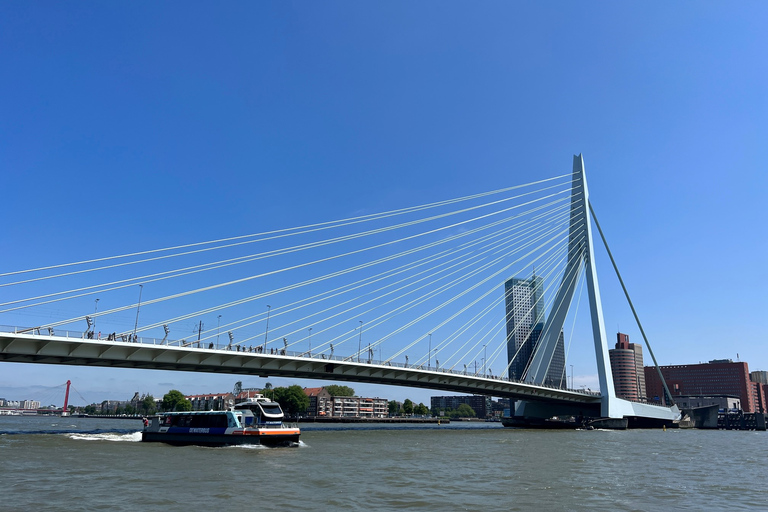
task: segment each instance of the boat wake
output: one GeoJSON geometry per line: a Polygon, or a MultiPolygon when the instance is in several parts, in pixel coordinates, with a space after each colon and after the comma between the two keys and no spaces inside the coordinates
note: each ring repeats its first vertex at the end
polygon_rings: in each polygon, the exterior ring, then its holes
{"type": "Polygon", "coordinates": [[[134,431],[136,432],[124,433],[72,433],[66,434],[69,439],[87,441],[102,441],[125,442],[140,442],[142,435],[140,431],[134,431]]]}
{"type": "Polygon", "coordinates": [[[270,449],[270,447],[258,444],[245,444],[241,445],[233,445],[222,447],[228,449],[234,449],[255,450],[265,450],[270,449]]]}
{"type": "MultiPolygon", "coordinates": [[[[268,446],[260,444],[244,444],[242,445],[232,445],[223,448],[230,449],[260,450],[283,449],[287,446],[268,446]]],[[[290,448],[291,447],[308,448],[309,446],[305,443],[300,440],[295,444],[291,444],[290,448]]]]}

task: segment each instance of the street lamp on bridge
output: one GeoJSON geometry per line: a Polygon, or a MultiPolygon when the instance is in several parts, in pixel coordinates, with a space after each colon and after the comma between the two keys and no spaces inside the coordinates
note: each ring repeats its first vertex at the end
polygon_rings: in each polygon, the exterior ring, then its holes
{"type": "Polygon", "coordinates": [[[95,326],[97,309],[98,303],[100,299],[96,297],[95,301],[94,314],[93,329],[95,332],[95,326]]]}
{"type": "Polygon", "coordinates": [[[219,345],[220,325],[220,320],[222,315],[218,315],[217,320],[217,338],[216,347],[218,351],[219,345]]]}
{"type": "Polygon", "coordinates": [[[357,356],[357,362],[360,362],[361,344],[363,325],[363,321],[359,321],[360,324],[359,329],[360,329],[359,334],[359,344],[357,356]]]}
{"type": "Polygon", "coordinates": [[[135,324],[133,335],[134,339],[136,336],[139,314],[141,302],[141,298],[143,290],[143,286],[144,285],[140,284],[140,290],[139,299],[137,305],[137,310],[135,324]]]}
{"type": "Polygon", "coordinates": [[[269,320],[271,306],[267,305],[267,310],[268,308],[266,322],[265,334],[265,338],[263,351],[266,352],[268,334],[269,320]]]}
{"type": "Polygon", "coordinates": [[[429,338],[428,355],[428,369],[430,368],[431,364],[431,345],[432,333],[430,333],[428,334],[429,338]]]}

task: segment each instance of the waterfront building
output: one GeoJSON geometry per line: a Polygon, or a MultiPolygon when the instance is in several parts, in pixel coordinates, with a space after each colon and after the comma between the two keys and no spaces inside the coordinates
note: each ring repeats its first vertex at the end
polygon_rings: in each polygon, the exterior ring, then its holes
{"type": "Polygon", "coordinates": [[[216,393],[212,394],[189,395],[184,397],[192,403],[192,410],[199,411],[210,411],[208,410],[218,411],[227,410],[233,403],[233,395],[230,393],[216,393]]]}
{"type": "Polygon", "coordinates": [[[722,411],[742,410],[740,397],[733,395],[678,395],[674,397],[676,405],[681,409],[688,409],[716,405],[722,411]]]}
{"type": "Polygon", "coordinates": [[[757,382],[750,381],[751,387],[752,398],[755,405],[755,412],[765,413],[768,409],[766,405],[766,394],[765,392],[768,386],[757,382]]]}
{"type": "Polygon", "coordinates": [[[757,412],[768,412],[768,371],[752,371],[750,374],[750,379],[754,386],[754,395],[757,405],[757,412]]]}
{"type": "Polygon", "coordinates": [[[388,399],[379,398],[340,396],[333,396],[323,387],[318,388],[303,388],[309,398],[310,403],[306,413],[308,417],[348,417],[371,418],[385,418],[388,414],[388,399]]]}
{"type": "Polygon", "coordinates": [[[22,402],[22,408],[24,409],[31,410],[35,410],[40,409],[41,405],[41,401],[31,400],[26,400],[22,402]]]}
{"type": "Polygon", "coordinates": [[[318,416],[330,417],[332,413],[333,409],[330,393],[323,387],[319,387],[315,388],[304,388],[304,392],[309,398],[309,405],[306,412],[307,416],[311,417],[318,416]]]}
{"type": "MultiPolygon", "coordinates": [[[[734,362],[729,359],[723,359],[700,364],[663,366],[659,367],[670,391],[674,398],[681,395],[734,395],[740,398],[743,411],[747,413],[756,412],[757,406],[755,398],[754,387],[749,377],[749,370],[746,362],[734,362]]],[[[655,367],[645,367],[646,391],[648,399],[654,401],[662,401],[663,395],[663,387],[655,367]]]]}
{"type": "Polygon", "coordinates": [[[617,397],[632,401],[643,401],[646,397],[646,390],[642,348],[639,344],[630,343],[628,334],[617,333],[617,342],[614,349],[609,349],[609,355],[615,390],[617,397]]]}
{"type": "Polygon", "coordinates": [[[220,411],[227,410],[236,403],[244,401],[262,394],[260,390],[253,388],[241,388],[236,396],[231,392],[206,394],[190,395],[184,397],[192,403],[192,410],[209,411],[207,410],[220,411]]]}
{"type": "Polygon", "coordinates": [[[491,415],[495,417],[510,416],[511,414],[511,407],[514,402],[509,398],[500,398],[497,400],[493,400],[491,403],[491,415]]]}
{"type": "Polygon", "coordinates": [[[762,391],[764,400],[763,405],[763,411],[761,412],[768,413],[768,384],[760,384],[762,391]]]}
{"type": "Polygon", "coordinates": [[[450,409],[454,410],[463,404],[469,405],[473,410],[478,418],[487,418],[492,410],[492,398],[482,395],[456,395],[454,396],[435,396],[431,397],[431,410],[436,411],[450,409]]]}
{"type": "MultiPolygon", "coordinates": [[[[541,335],[545,320],[543,293],[543,278],[535,276],[528,279],[511,278],[505,282],[505,300],[508,361],[512,361],[508,371],[509,378],[519,380],[524,378],[528,365],[541,335]]],[[[567,383],[565,373],[564,335],[561,330],[544,384],[565,387],[567,383]]]]}
{"type": "Polygon", "coordinates": [[[118,409],[124,409],[131,402],[127,401],[124,401],[106,400],[101,403],[101,414],[115,414],[118,409]]]}

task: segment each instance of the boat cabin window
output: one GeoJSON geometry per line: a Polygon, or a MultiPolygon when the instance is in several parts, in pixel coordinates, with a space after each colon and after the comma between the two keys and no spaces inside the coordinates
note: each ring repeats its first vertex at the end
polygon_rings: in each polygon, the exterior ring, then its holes
{"type": "Polygon", "coordinates": [[[164,424],[167,426],[172,426],[184,428],[228,428],[228,422],[225,412],[220,414],[202,414],[174,415],[166,416],[164,424]]]}
{"type": "Polygon", "coordinates": [[[271,405],[273,404],[263,404],[261,405],[264,411],[264,413],[271,415],[281,415],[282,411],[278,404],[271,405]]]}
{"type": "Polygon", "coordinates": [[[196,415],[192,416],[191,427],[206,428],[227,428],[227,420],[225,414],[206,414],[204,415],[196,415]]]}

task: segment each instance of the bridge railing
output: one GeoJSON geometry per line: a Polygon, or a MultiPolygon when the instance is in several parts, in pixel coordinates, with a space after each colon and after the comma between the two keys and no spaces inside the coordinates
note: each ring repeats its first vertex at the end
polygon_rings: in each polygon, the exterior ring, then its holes
{"type": "MultiPolygon", "coordinates": [[[[305,357],[318,360],[335,361],[342,363],[359,363],[415,370],[420,370],[444,373],[451,375],[490,379],[505,382],[525,384],[530,384],[523,381],[500,376],[490,375],[469,371],[455,370],[448,368],[440,368],[430,365],[418,365],[372,359],[353,356],[341,356],[323,353],[313,354],[307,351],[290,351],[286,349],[269,348],[265,349],[262,344],[247,346],[228,344],[224,345],[211,342],[192,340],[167,340],[148,337],[128,335],[120,335],[113,333],[104,334],[87,331],[64,330],[45,327],[24,327],[0,325],[0,332],[38,336],[53,336],[72,339],[107,342],[134,343],[157,346],[172,346],[184,348],[230,351],[267,355],[293,357],[305,357]]],[[[570,389],[544,384],[539,384],[535,386],[571,392],[589,396],[600,396],[600,392],[587,389],[570,389]]]]}

